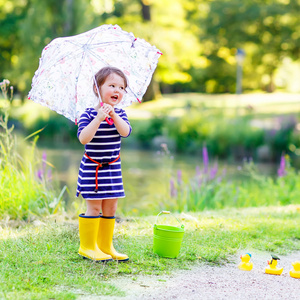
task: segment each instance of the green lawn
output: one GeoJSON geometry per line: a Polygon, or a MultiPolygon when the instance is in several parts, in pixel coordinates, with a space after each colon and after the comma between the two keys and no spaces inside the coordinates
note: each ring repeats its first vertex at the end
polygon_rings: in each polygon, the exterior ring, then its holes
{"type": "Polygon", "coordinates": [[[258,115],[271,115],[295,113],[299,110],[300,94],[295,94],[277,93],[269,94],[259,93],[238,95],[230,94],[224,94],[214,95],[194,93],[167,94],[163,95],[158,100],[147,102],[140,104],[135,104],[126,109],[130,118],[137,119],[141,119],[149,117],[153,114],[158,114],[161,112],[167,113],[171,116],[182,116],[182,114],[186,113],[186,105],[190,106],[209,109],[221,108],[227,111],[228,114],[236,113],[236,108],[247,108],[252,107],[254,113],[258,115]]]}
{"type": "Polygon", "coordinates": [[[170,273],[177,269],[186,269],[195,265],[211,263],[216,264],[222,264],[231,260],[233,255],[240,255],[242,251],[250,251],[259,250],[280,255],[300,249],[300,206],[288,206],[282,207],[236,209],[177,215],[185,226],[185,233],[178,259],[167,259],[158,257],[152,250],[153,240],[153,226],[156,216],[139,218],[124,219],[116,226],[115,245],[117,249],[126,253],[130,256],[130,262],[121,264],[111,263],[104,265],[81,259],[77,254],[79,243],[77,220],[61,222],[58,215],[56,223],[53,219],[29,224],[25,223],[13,223],[9,224],[2,221],[0,232],[0,298],[11,299],[75,299],[80,294],[105,295],[123,295],[123,291],[108,283],[107,279],[112,277],[131,276],[135,277],[141,274],[161,275],[170,273]]]}
{"type": "MultiPolygon", "coordinates": [[[[195,107],[211,109],[220,108],[225,109],[230,114],[235,113],[237,107],[242,108],[251,106],[256,114],[270,114],[272,115],[294,113],[299,111],[300,94],[274,93],[270,94],[258,93],[237,95],[233,94],[215,94],[183,93],[176,94],[165,94],[155,101],[143,102],[142,104],[136,103],[127,108],[126,111],[131,119],[141,119],[150,118],[153,114],[157,114],[161,112],[167,113],[171,116],[180,116],[187,112],[184,108],[188,105],[195,107]]],[[[17,99],[12,102],[13,106],[11,112],[12,116],[24,120],[27,126],[31,125],[35,120],[41,116],[46,119],[49,118],[49,109],[30,100],[26,100],[24,105],[21,106],[21,101],[17,99]]],[[[4,106],[5,102],[0,98],[0,107],[4,106]]]]}

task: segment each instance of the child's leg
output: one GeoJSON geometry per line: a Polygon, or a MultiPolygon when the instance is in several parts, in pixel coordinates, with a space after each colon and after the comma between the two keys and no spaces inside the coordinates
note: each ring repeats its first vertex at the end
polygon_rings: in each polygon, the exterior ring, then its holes
{"type": "Polygon", "coordinates": [[[100,213],[102,208],[102,200],[86,200],[87,209],[85,215],[88,216],[99,216],[100,213]]]}
{"type": "Polygon", "coordinates": [[[119,261],[128,261],[129,259],[126,254],[118,253],[115,249],[113,245],[113,237],[115,222],[115,215],[117,207],[117,199],[109,199],[103,200],[102,207],[103,214],[100,218],[98,239],[97,242],[100,249],[105,253],[112,256],[115,259],[119,261]]]}
{"type": "Polygon", "coordinates": [[[103,216],[106,216],[111,217],[115,216],[116,211],[117,209],[117,205],[118,199],[116,198],[117,199],[112,199],[102,200],[102,210],[103,216]]]}
{"type": "Polygon", "coordinates": [[[99,248],[97,242],[99,231],[100,215],[94,216],[87,216],[84,214],[79,214],[79,227],[80,245],[78,253],[84,258],[88,258],[96,261],[100,261],[104,262],[112,260],[111,256],[102,252],[99,248]]]}
{"type": "Polygon", "coordinates": [[[86,213],[79,215],[79,227],[80,243],[79,254],[85,258],[87,258],[98,261],[110,261],[112,257],[102,252],[98,247],[97,242],[99,231],[100,214],[102,204],[102,200],[86,200],[87,208],[86,213]]]}

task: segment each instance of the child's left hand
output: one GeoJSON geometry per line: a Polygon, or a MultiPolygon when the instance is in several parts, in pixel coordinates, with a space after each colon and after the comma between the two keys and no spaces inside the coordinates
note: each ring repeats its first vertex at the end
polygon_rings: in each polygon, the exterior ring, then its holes
{"type": "Polygon", "coordinates": [[[114,109],[113,106],[110,112],[109,111],[109,116],[113,119],[114,118],[116,114],[114,109]]]}

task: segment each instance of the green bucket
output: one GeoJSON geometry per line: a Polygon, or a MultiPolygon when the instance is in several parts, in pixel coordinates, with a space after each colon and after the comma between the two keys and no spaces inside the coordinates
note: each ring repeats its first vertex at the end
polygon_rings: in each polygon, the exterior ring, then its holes
{"type": "Polygon", "coordinates": [[[177,227],[168,225],[157,225],[158,217],[162,214],[172,214],[168,211],[162,211],[157,215],[156,222],[154,225],[154,232],[153,249],[154,253],[155,253],[162,257],[171,258],[176,258],[179,253],[184,233],[184,225],[174,216],[181,226],[177,227]]]}

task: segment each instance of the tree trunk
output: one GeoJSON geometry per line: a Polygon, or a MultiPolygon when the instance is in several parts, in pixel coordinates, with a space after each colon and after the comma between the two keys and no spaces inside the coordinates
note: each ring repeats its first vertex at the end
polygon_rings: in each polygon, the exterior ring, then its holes
{"type": "MultiPolygon", "coordinates": [[[[152,78],[152,79],[143,97],[143,102],[150,101],[155,99],[161,94],[159,88],[159,84],[152,78]]],[[[142,12],[142,18],[144,22],[151,22],[151,7],[150,5],[151,1],[147,0],[140,0],[142,7],[141,14],[142,12]]]]}
{"type": "Polygon", "coordinates": [[[150,83],[146,92],[143,97],[143,102],[145,102],[157,99],[161,94],[160,91],[158,82],[157,82],[152,78],[151,82],[150,83]]]}
{"type": "Polygon", "coordinates": [[[267,90],[269,93],[273,93],[275,91],[274,76],[274,72],[271,72],[270,75],[270,82],[267,88],[267,90]]]}
{"type": "Polygon", "coordinates": [[[142,13],[143,21],[151,21],[151,18],[150,5],[149,1],[145,0],[141,0],[142,9],[142,13]]]}
{"type": "Polygon", "coordinates": [[[64,26],[64,35],[70,35],[72,27],[72,17],[73,7],[73,0],[66,0],[65,6],[65,14],[66,14],[64,26]]]}

